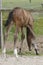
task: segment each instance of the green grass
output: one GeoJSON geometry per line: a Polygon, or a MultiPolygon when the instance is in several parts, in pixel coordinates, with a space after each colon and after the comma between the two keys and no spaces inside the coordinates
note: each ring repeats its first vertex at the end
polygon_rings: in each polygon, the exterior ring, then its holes
{"type": "Polygon", "coordinates": [[[36,34],[37,35],[43,35],[43,19],[40,19],[34,22],[34,31],[36,34]]]}
{"type": "MultiPolygon", "coordinates": [[[[34,30],[35,34],[39,36],[39,35],[43,35],[43,16],[39,16],[40,19],[38,19],[34,20],[34,30]]],[[[15,30],[15,25],[14,25],[11,30],[9,34],[8,40],[12,40],[12,42],[14,38],[13,37],[15,30]]],[[[5,20],[4,19],[7,19],[8,15],[9,12],[5,13],[7,12],[3,12],[3,20],[3,24],[7,21],[5,20]]],[[[21,36],[20,32],[18,36],[19,38],[20,40],[20,34],[21,36]]],[[[37,14],[36,16],[35,14],[35,18],[38,18],[37,14]]],[[[34,18],[34,17],[33,16],[33,18],[34,18]]],[[[25,32],[24,31],[24,33],[25,33],[25,32]]]]}
{"type": "MultiPolygon", "coordinates": [[[[32,3],[30,5],[29,0],[3,0],[2,4],[3,2],[3,7],[13,8],[14,7],[19,6],[27,9],[30,8],[34,7],[33,8],[35,7],[36,9],[38,5],[39,6],[38,9],[40,7],[40,3],[43,2],[43,0],[32,0],[32,3]],[[36,5],[36,3],[37,3],[37,4],[36,5]]],[[[39,18],[37,17],[41,18],[39,20],[35,20],[34,23],[34,31],[36,35],[43,35],[43,15],[41,14],[42,15],[37,16],[39,15],[34,15],[33,18],[39,18]]],[[[13,26],[10,32],[11,32],[8,38],[8,40],[12,40],[11,39],[13,40],[13,35],[15,30],[15,26],[13,26]]],[[[4,19],[7,19],[9,12],[5,12],[7,11],[3,12],[3,24],[4,24],[6,20],[4,19]]],[[[18,37],[19,37],[20,40],[20,34],[21,36],[20,32],[18,37]]]]}
{"type": "MultiPolygon", "coordinates": [[[[34,52],[35,51],[27,51],[29,52],[25,51],[27,52],[18,53],[18,54],[24,56],[22,55],[27,56],[37,56],[34,52]]],[[[7,50],[6,53],[8,55],[12,55],[10,56],[14,55],[14,54],[13,50],[7,50]]],[[[2,54],[2,50],[0,48],[0,56],[2,54]]],[[[43,53],[42,53],[38,55],[39,56],[43,56],[43,53]]]]}
{"type": "MultiPolygon", "coordinates": [[[[34,22],[34,31],[37,36],[43,35],[43,19],[42,21],[34,22]]],[[[15,33],[14,28],[13,26],[10,32],[7,40],[9,41],[13,41],[14,39],[14,31],[15,33]]],[[[21,33],[19,33],[18,38],[20,41],[21,37],[21,33]]],[[[25,31],[24,33],[26,33],[25,31]]]]}
{"type": "MultiPolygon", "coordinates": [[[[30,53],[30,51],[28,52],[17,53],[20,55],[30,56],[33,55],[31,56],[36,56],[36,54],[35,53],[31,51],[30,53]]],[[[13,55],[13,51],[7,51],[6,53],[9,55],[13,55]]]]}
{"type": "Polygon", "coordinates": [[[41,7],[41,5],[40,5],[42,1],[43,3],[43,0],[32,0],[31,4],[30,5],[29,0],[2,0],[3,7],[11,8],[18,7],[26,8],[26,9],[30,8],[34,8],[41,7]]]}
{"type": "MultiPolygon", "coordinates": [[[[29,0],[2,0],[3,2],[2,3],[2,7],[9,8],[20,7],[28,9],[33,8],[41,9],[41,5],[40,5],[42,1],[43,4],[43,0],[32,0],[32,3],[30,5],[29,0]]],[[[42,13],[39,17],[41,18],[39,20],[35,20],[34,23],[34,31],[37,36],[39,35],[43,35],[43,16],[42,13]]],[[[9,34],[8,41],[13,41],[14,37],[13,39],[14,35],[13,35],[15,31],[15,26],[13,26],[10,32],[12,33],[9,34]]],[[[9,12],[5,12],[7,11],[3,12],[3,20],[3,24],[7,21],[5,20],[4,19],[7,19],[9,12]]],[[[27,56],[30,55],[34,56],[35,54],[33,51],[31,52],[25,52],[20,54],[25,55],[27,56]]],[[[12,49],[11,51],[6,50],[8,51],[6,53],[10,55],[14,54],[13,53],[12,49]]],[[[20,34],[21,36],[20,32],[18,36],[19,38],[20,40],[20,34]]],[[[38,16],[36,15],[33,17],[38,18],[38,16]]],[[[1,54],[1,49],[0,52],[1,54]]],[[[25,32],[24,31],[24,33],[25,33],[25,32]]],[[[42,55],[42,54],[41,53],[41,55],[42,55]]]]}
{"type": "MultiPolygon", "coordinates": [[[[35,55],[34,51],[30,51],[26,52],[18,53],[19,55],[30,56],[36,56],[36,53],[35,55]]],[[[7,50],[6,54],[10,55],[14,55],[14,54],[13,50],[8,50],[10,51],[7,50]]],[[[42,54],[40,54],[37,56],[43,56],[43,52],[42,54]]]]}

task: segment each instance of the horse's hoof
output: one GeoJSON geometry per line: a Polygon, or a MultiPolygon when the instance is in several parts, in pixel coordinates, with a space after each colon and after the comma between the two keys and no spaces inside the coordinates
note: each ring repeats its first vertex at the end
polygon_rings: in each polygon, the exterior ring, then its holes
{"type": "Polygon", "coordinates": [[[18,56],[17,47],[16,49],[15,47],[14,52],[15,57],[19,58],[18,57],[18,56]]]}
{"type": "Polygon", "coordinates": [[[21,54],[21,48],[19,48],[19,52],[17,53],[21,54]]]}
{"type": "Polygon", "coordinates": [[[35,48],[36,55],[39,55],[39,51],[36,49],[35,48]]]}
{"type": "Polygon", "coordinates": [[[29,48],[29,52],[30,51],[33,49],[29,48]]]}
{"type": "Polygon", "coordinates": [[[36,55],[39,55],[39,51],[38,52],[37,50],[36,55]]]}
{"type": "Polygon", "coordinates": [[[38,51],[36,54],[37,55],[39,55],[38,51]]]}

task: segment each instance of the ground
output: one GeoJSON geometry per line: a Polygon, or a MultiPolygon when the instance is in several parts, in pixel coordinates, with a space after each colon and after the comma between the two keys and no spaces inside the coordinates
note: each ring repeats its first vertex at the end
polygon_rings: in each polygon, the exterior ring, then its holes
{"type": "MultiPolygon", "coordinates": [[[[25,56],[23,55],[21,56],[20,54],[18,58],[17,58],[13,55],[7,55],[7,57],[5,58],[1,56],[3,55],[0,55],[0,65],[43,65],[43,56],[38,56],[34,55],[36,56],[32,55],[34,56],[29,55],[25,56]]],[[[41,36],[37,38],[37,42],[38,40],[41,44],[40,45],[43,43],[43,36],[41,36]]],[[[9,46],[9,45],[8,44],[8,46],[9,46]]],[[[43,47],[42,46],[42,48],[43,48],[43,47]]],[[[42,49],[42,51],[43,51],[43,50],[42,49]]]]}
{"type": "MultiPolygon", "coordinates": [[[[29,56],[29,54],[28,52],[28,56],[21,56],[23,57],[19,56],[18,58],[15,58],[14,54],[12,57],[11,54],[13,52],[10,52],[10,56],[6,56],[8,57],[6,59],[1,56],[0,57],[0,65],[43,65],[43,56],[36,56],[36,54],[34,57],[34,53],[32,54],[33,56],[29,56]]],[[[13,0],[3,0],[3,5],[1,5],[5,8],[9,8],[18,7],[16,6],[20,7],[18,6],[28,9],[32,9],[30,8],[34,9],[32,8],[39,9],[43,9],[41,6],[41,3],[43,3],[43,0],[35,0],[37,1],[33,0],[32,1],[31,5],[29,2],[29,0],[17,0],[19,1],[15,0],[11,1],[13,0]]],[[[35,19],[34,24],[34,31],[36,34],[37,35],[43,35],[43,13],[39,13],[39,11],[36,15],[36,13],[32,14],[34,15],[33,18],[35,19]]],[[[14,30],[13,29],[11,30],[12,34],[9,38],[10,39],[10,42],[7,42],[7,46],[6,47],[8,48],[8,52],[10,47],[10,49],[14,47],[13,42],[11,42],[11,39],[13,41],[13,36],[12,38],[14,30]]],[[[39,45],[40,49],[40,53],[43,55],[43,36],[41,36],[37,38],[37,41],[40,42],[39,45]]],[[[5,13],[7,12],[4,13],[3,11],[3,22],[6,21],[4,19],[7,19],[8,13],[9,12],[5,13]]],[[[23,49],[26,50],[27,48],[24,43],[23,45],[23,49]]],[[[26,41],[23,42],[26,43],[26,41]]],[[[30,53],[30,55],[31,55],[31,54],[30,53]]]]}
{"type": "MultiPolygon", "coordinates": [[[[22,46],[22,52],[25,52],[24,56],[25,54],[28,55],[35,55],[34,49],[33,47],[31,52],[29,52],[27,44],[26,39],[25,39],[22,46]]],[[[39,49],[40,55],[43,55],[43,36],[41,35],[39,36],[38,36],[36,40],[37,42],[38,47],[39,49]]],[[[7,52],[10,54],[12,54],[14,49],[14,43],[10,41],[8,42],[6,42],[7,52]]],[[[20,48],[20,45],[21,41],[17,41],[16,43],[16,47],[20,48]]]]}
{"type": "Polygon", "coordinates": [[[12,56],[13,57],[8,56],[6,59],[1,57],[0,55],[0,65],[43,65],[43,56],[21,56],[23,57],[19,56],[18,58],[16,58],[12,56]]]}

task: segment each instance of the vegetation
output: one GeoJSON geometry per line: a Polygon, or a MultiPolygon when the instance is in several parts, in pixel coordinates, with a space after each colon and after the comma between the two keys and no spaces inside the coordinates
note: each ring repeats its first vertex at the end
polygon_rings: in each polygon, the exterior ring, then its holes
{"type": "Polygon", "coordinates": [[[12,8],[16,7],[19,6],[17,7],[28,8],[34,8],[37,7],[35,8],[40,7],[42,6],[40,5],[43,1],[43,0],[31,0],[31,4],[29,0],[2,0],[3,2],[3,7],[12,8]]]}
{"type": "MultiPolygon", "coordinates": [[[[30,9],[31,7],[32,9],[35,8],[35,9],[42,9],[41,5],[40,4],[43,3],[43,0],[31,0],[31,3],[29,2],[29,0],[2,0],[2,6],[3,8],[13,8],[18,6],[18,7],[22,7],[22,8],[30,9]]],[[[36,19],[36,18],[38,18],[38,16],[36,15],[33,16],[33,19],[35,17],[35,20],[34,20],[34,31],[36,35],[43,35],[43,15],[41,14],[41,15],[39,15],[39,19],[36,19]]],[[[10,32],[10,34],[8,38],[8,40],[13,41],[13,35],[15,30],[15,25],[12,28],[10,32]]],[[[9,13],[10,13],[5,11],[5,12],[3,12],[3,25],[5,24],[7,18],[9,13]]],[[[21,53],[22,55],[26,55],[27,56],[27,55],[36,55],[34,54],[33,50],[32,53],[30,52],[21,53]]],[[[6,53],[12,55],[13,53],[12,49],[11,51],[7,51],[6,53]]],[[[19,33],[19,35],[18,36],[20,40],[20,35],[22,35],[19,33]]],[[[4,26],[3,26],[4,30],[5,30],[4,26]]],[[[0,50],[0,54],[1,54],[1,50],[0,50]]],[[[40,14],[40,13],[39,13],[40,14]]],[[[25,31],[24,31],[25,32],[25,31]]]]}
{"type": "MultiPolygon", "coordinates": [[[[2,0],[3,2],[2,3],[3,7],[9,8],[13,8],[17,6],[28,9],[31,8],[37,8],[37,9],[41,8],[41,5],[40,5],[43,1],[43,0],[31,0],[31,4],[30,5],[29,0],[12,0],[14,1],[10,0],[2,0]],[[36,3],[37,3],[37,4],[36,5],[36,3]]],[[[43,15],[42,14],[38,16],[37,14],[35,15],[34,13],[33,19],[35,16],[34,25],[34,31],[36,34],[37,35],[43,35],[43,15]],[[35,19],[38,18],[39,17],[39,19],[35,19]]],[[[9,12],[6,13],[6,12],[7,11],[3,12],[3,24],[4,24],[8,16],[9,12]]],[[[15,29],[14,30],[15,26],[13,26],[13,28],[11,30],[10,38],[13,39],[13,37],[11,35],[14,33],[15,29]]],[[[40,13],[39,12],[39,14],[40,14],[40,13]]]]}
{"type": "MultiPolygon", "coordinates": [[[[35,55],[34,51],[30,51],[26,52],[19,53],[17,54],[24,56],[22,55],[27,56],[36,56],[36,53],[35,55]]],[[[13,54],[14,56],[13,50],[8,51],[7,49],[6,55],[7,54],[12,56],[13,54]]],[[[43,56],[43,52],[42,54],[40,54],[37,56],[43,56]]]]}
{"type": "Polygon", "coordinates": [[[34,23],[34,31],[36,34],[37,35],[43,35],[43,19],[38,19],[40,20],[36,20],[34,23]]]}
{"type": "MultiPolygon", "coordinates": [[[[27,8],[25,9],[34,8],[41,9],[41,5],[40,5],[43,1],[43,0],[31,0],[31,4],[29,1],[30,0],[12,0],[14,1],[10,0],[3,0],[2,4],[4,4],[2,6],[6,8],[13,8],[19,6],[17,7],[27,8]],[[36,3],[37,3],[37,4],[36,5],[36,3]]],[[[33,19],[35,16],[34,25],[34,31],[36,34],[37,35],[43,35],[43,15],[39,13],[39,17],[36,13],[36,16],[34,13],[33,19]],[[38,18],[40,19],[37,19],[38,18]]],[[[3,12],[3,25],[5,23],[8,16],[9,12],[6,13],[6,12],[7,11],[3,12]]],[[[15,30],[15,26],[13,26],[10,32],[11,32],[9,36],[11,38],[7,38],[11,40],[12,39],[13,41],[13,35],[15,30]]],[[[19,33],[19,37],[20,39],[20,35],[19,33]]]]}

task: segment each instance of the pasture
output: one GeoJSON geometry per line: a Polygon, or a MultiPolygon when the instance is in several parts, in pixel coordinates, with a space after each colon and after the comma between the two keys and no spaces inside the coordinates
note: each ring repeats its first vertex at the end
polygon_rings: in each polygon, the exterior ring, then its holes
{"type": "MultiPolygon", "coordinates": [[[[43,0],[32,0],[31,4],[29,3],[29,0],[18,0],[18,1],[17,0],[13,0],[14,1],[10,0],[8,1],[8,0],[2,0],[2,6],[3,8],[14,8],[14,7],[22,7],[23,8],[29,9],[29,8],[41,8],[41,5],[40,5],[43,2],[43,0]]],[[[37,19],[37,20],[34,20],[34,30],[37,35],[42,35],[43,34],[43,30],[42,29],[43,29],[43,13],[39,13],[38,15],[36,14],[33,15],[33,18],[37,19]],[[38,19],[37,18],[38,18],[38,19]]],[[[8,12],[6,13],[6,12],[3,12],[3,20],[7,19],[7,16],[8,16],[8,12]]]]}
{"type": "Polygon", "coordinates": [[[43,0],[31,0],[31,2],[30,4],[29,0],[12,0],[14,1],[10,0],[9,1],[7,0],[2,0],[2,4],[4,4],[2,6],[6,8],[6,7],[9,8],[13,8],[19,6],[17,7],[27,8],[25,9],[32,8],[40,8],[42,6],[39,4],[43,3],[43,0]]]}
{"type": "MultiPolygon", "coordinates": [[[[29,4],[29,0],[2,0],[2,7],[5,8],[12,8],[13,9],[15,7],[19,7],[27,9],[40,9],[38,10],[43,9],[41,5],[42,2],[43,4],[43,0],[32,0],[31,4],[30,2],[29,4]]],[[[43,11],[41,14],[41,12],[37,14],[34,14],[32,13],[34,20],[34,31],[37,37],[38,36],[43,36],[43,11]]],[[[11,30],[9,34],[8,41],[13,41],[13,36],[15,29],[15,25],[14,25],[11,30]]],[[[3,12],[3,24],[4,25],[8,16],[9,12],[8,11],[6,12],[7,11],[3,12]]],[[[20,41],[20,37],[21,33],[20,32],[18,36],[18,37],[20,41]]],[[[24,32],[26,35],[25,31],[26,33],[26,29],[24,29],[24,32]]],[[[3,26],[4,30],[5,32],[5,30],[4,26],[3,26]]],[[[12,50],[10,53],[12,54],[12,50]]],[[[34,55],[33,53],[32,55],[34,55]]],[[[8,53],[9,53],[9,52],[8,51],[8,53]]],[[[28,55],[29,55],[29,54],[28,53],[28,55]]],[[[31,55],[31,54],[30,53],[30,55],[31,55]]]]}

